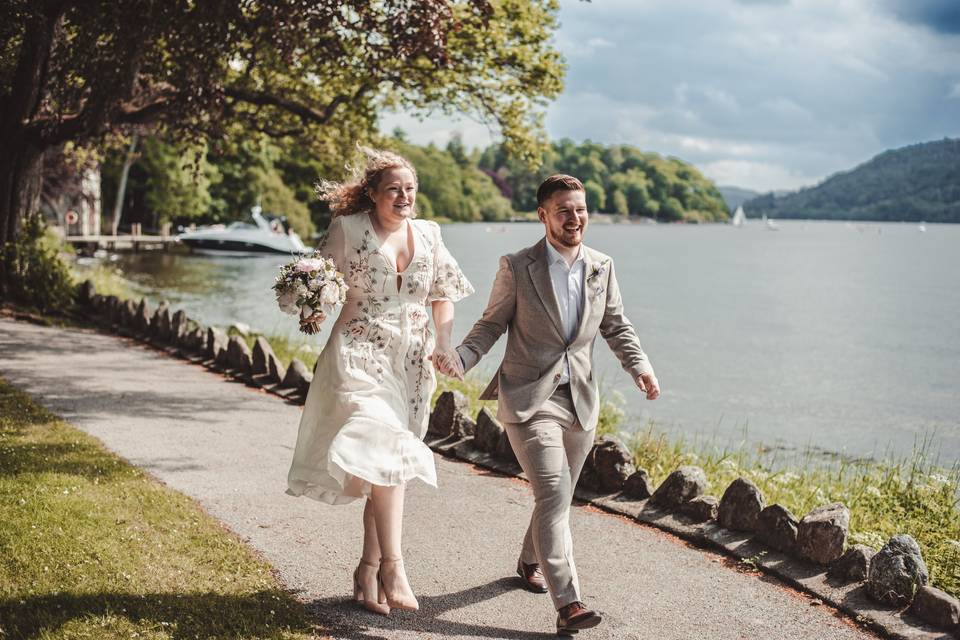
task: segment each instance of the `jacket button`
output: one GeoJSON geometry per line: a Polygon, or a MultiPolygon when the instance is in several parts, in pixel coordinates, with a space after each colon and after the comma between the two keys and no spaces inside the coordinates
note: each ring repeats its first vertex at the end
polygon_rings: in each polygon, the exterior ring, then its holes
{"type": "Polygon", "coordinates": [[[559,373],[555,375],[553,381],[555,382],[553,383],[559,382],[561,378],[561,373],[560,375],[559,373]]]}

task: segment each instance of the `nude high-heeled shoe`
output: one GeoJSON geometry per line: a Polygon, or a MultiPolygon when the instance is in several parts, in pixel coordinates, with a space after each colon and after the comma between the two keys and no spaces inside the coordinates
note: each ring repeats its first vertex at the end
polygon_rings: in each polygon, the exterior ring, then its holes
{"type": "Polygon", "coordinates": [[[378,587],[386,602],[389,607],[411,612],[415,612],[419,610],[419,605],[415,597],[412,593],[408,596],[392,597],[386,591],[382,577],[383,568],[385,564],[399,565],[394,570],[404,573],[403,562],[402,558],[381,558],[380,563],[380,569],[378,572],[378,587]]]}
{"type": "Polygon", "coordinates": [[[353,573],[353,596],[355,601],[359,603],[369,611],[383,615],[388,615],[390,610],[379,586],[379,566],[361,559],[360,563],[353,573]],[[359,580],[360,565],[376,569],[378,570],[377,600],[368,600],[362,587],[359,580]]]}

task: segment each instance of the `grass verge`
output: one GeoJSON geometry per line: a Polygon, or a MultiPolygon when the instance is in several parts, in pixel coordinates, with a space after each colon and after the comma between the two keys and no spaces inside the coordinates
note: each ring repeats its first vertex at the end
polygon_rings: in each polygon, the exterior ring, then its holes
{"type": "MultiPolygon", "coordinates": [[[[695,465],[703,468],[708,479],[707,493],[719,497],[735,478],[744,477],[753,481],[762,491],[768,504],[780,503],[800,518],[815,507],[840,501],[851,509],[849,544],[866,544],[878,550],[893,535],[903,533],[913,536],[919,543],[934,586],[960,598],[960,462],[946,470],[935,463],[930,439],[918,443],[911,457],[881,461],[835,457],[828,459],[819,454],[807,452],[787,460],[778,459],[765,450],[744,444],[731,448],[670,438],[650,424],[636,432],[623,431],[626,419],[621,397],[601,393],[601,413],[597,435],[616,435],[632,453],[636,466],[647,470],[656,486],[681,465],[695,465]]],[[[448,389],[457,389],[467,396],[473,416],[484,405],[495,411],[495,403],[478,400],[484,383],[469,375],[464,382],[441,378],[437,394],[448,389]]]]}
{"type": "Polygon", "coordinates": [[[142,297],[144,292],[134,283],[124,277],[122,270],[115,266],[98,262],[90,265],[80,265],[75,263],[70,266],[75,282],[79,283],[88,279],[92,281],[96,293],[105,296],[114,295],[121,299],[137,300],[142,297]]]}
{"type": "Polygon", "coordinates": [[[283,588],[265,563],[188,498],[161,485],[130,464],[105,450],[96,440],[63,422],[0,378],[0,562],[0,638],[314,638],[317,633],[302,604],[283,588]]]}

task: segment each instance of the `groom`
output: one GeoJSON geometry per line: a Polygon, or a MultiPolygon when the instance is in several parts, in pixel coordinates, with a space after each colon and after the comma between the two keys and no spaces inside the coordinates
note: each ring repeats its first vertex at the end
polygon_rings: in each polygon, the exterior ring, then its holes
{"type": "Polygon", "coordinates": [[[535,505],[518,562],[518,572],[526,589],[541,593],[549,591],[558,612],[557,632],[566,634],[598,625],[601,616],[582,605],[568,519],[573,493],[584,462],[592,446],[599,412],[598,388],[594,379],[592,356],[596,335],[600,333],[646,398],[654,401],[660,394],[658,382],[630,321],[626,318],[611,258],[581,244],[589,221],[584,188],[578,179],[563,174],[548,177],[537,190],[538,214],[546,236],[533,246],[502,257],[486,310],[457,349],[466,371],[475,366],[505,331],[508,335],[505,356],[496,375],[480,398],[498,398],[498,418],[503,423],[515,453],[533,489],[535,505]]]}

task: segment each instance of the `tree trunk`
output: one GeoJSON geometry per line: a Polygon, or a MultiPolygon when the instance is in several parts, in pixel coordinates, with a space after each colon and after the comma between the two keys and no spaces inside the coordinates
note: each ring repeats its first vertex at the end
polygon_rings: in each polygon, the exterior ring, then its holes
{"type": "Polygon", "coordinates": [[[43,150],[32,146],[25,146],[0,155],[0,244],[14,241],[18,237],[20,222],[26,215],[37,212],[39,207],[42,182],[42,168],[43,150]]]}
{"type": "Polygon", "coordinates": [[[112,235],[116,236],[118,233],[118,228],[122,213],[123,204],[129,171],[135,159],[135,153],[138,140],[138,136],[135,131],[132,135],[130,146],[125,157],[118,186],[113,214],[112,227],[112,235]]]}

